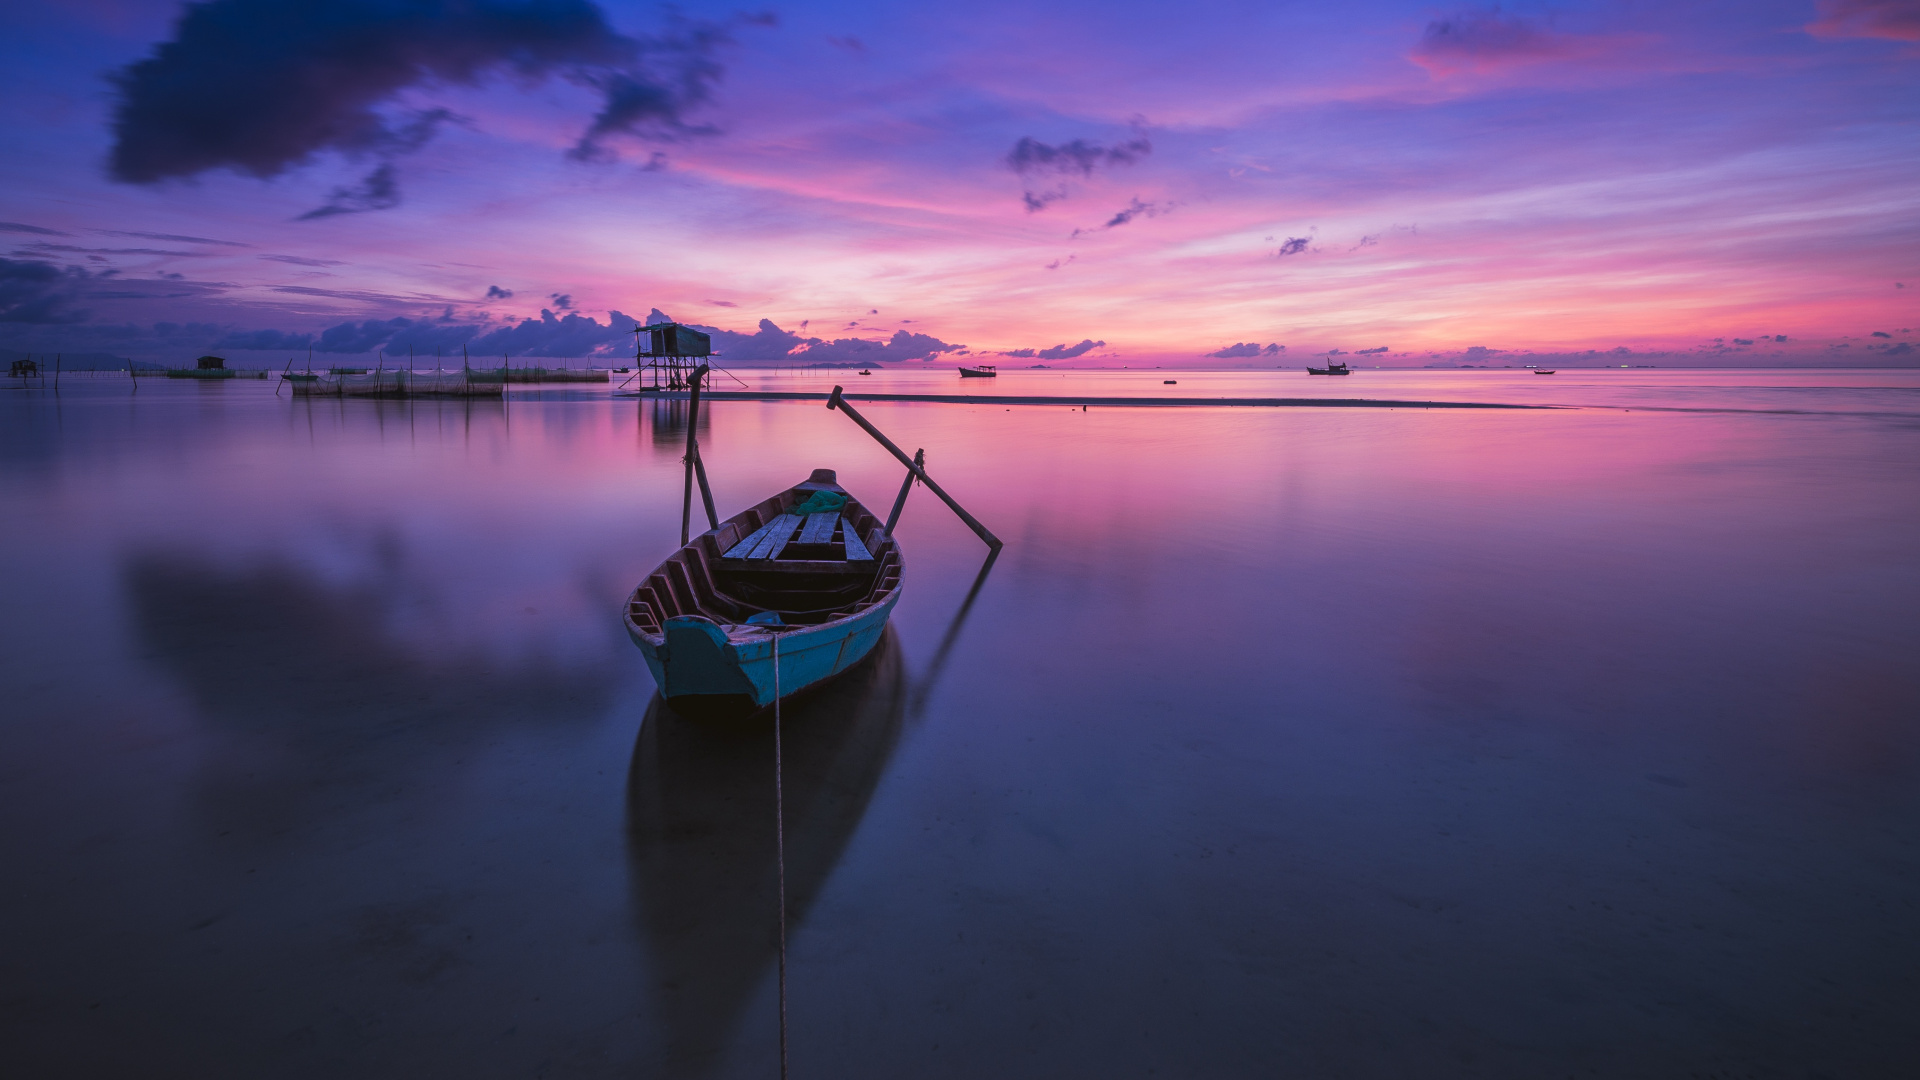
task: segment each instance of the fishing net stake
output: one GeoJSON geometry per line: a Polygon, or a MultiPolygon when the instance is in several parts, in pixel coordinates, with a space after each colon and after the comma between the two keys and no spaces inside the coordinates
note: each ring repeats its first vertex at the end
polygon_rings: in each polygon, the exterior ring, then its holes
{"type": "Polygon", "coordinates": [[[700,400],[701,379],[710,369],[704,364],[694,369],[689,378],[690,387],[685,480],[681,536],[681,547],[689,543],[693,486],[697,476],[706,516],[712,529],[717,529],[719,524],[712,494],[697,443],[697,422],[700,400]]]}

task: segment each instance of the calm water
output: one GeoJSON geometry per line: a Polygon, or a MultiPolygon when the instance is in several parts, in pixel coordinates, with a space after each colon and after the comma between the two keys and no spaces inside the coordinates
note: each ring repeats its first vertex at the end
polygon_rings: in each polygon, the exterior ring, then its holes
{"type": "MultiPolygon", "coordinates": [[[[1920,1048],[1920,372],[1365,372],[1341,381],[1271,373],[1012,372],[975,393],[1388,396],[1592,406],[1554,411],[1110,409],[872,404],[864,409],[1008,543],[967,607],[983,547],[923,490],[904,515],[906,593],[875,663],[787,713],[793,1076],[1908,1077],[1920,1048]]],[[[771,742],[765,727],[694,728],[665,713],[617,618],[622,596],[677,540],[683,413],[587,387],[522,393],[503,406],[287,400],[267,382],[200,385],[69,378],[60,396],[0,389],[0,536],[5,542],[0,864],[0,1072],[12,1076],[776,1076],[771,742]]],[[[701,428],[723,515],[827,466],[868,502],[889,501],[901,471],[845,419],[809,403],[722,402],[701,428]]],[[[742,376],[761,388],[955,389],[951,374],[742,376]]]]}

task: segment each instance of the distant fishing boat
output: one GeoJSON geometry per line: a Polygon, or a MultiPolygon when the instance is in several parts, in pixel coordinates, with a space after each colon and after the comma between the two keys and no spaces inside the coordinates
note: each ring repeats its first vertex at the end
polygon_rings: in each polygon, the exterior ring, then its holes
{"type": "Polygon", "coordinates": [[[871,370],[863,369],[856,374],[864,376],[870,375],[872,374],[871,370]]]}
{"type": "Polygon", "coordinates": [[[682,713],[727,715],[749,712],[772,703],[776,697],[775,646],[778,642],[778,696],[785,697],[858,665],[879,640],[901,591],[903,564],[899,545],[879,520],[837,484],[834,470],[817,468],[808,480],[769,498],[689,541],[653,571],[628,599],[625,624],[667,702],[682,713]]]}
{"type": "Polygon", "coordinates": [[[997,371],[994,365],[979,365],[974,367],[962,367],[958,369],[961,377],[997,377],[997,371]]]}
{"type": "Polygon", "coordinates": [[[1330,363],[1326,368],[1306,367],[1309,375],[1347,375],[1351,373],[1346,363],[1330,363]]]}
{"type": "Polygon", "coordinates": [[[1557,373],[1557,370],[1539,369],[1535,369],[1533,373],[1537,375],[1552,375],[1557,373]]]}

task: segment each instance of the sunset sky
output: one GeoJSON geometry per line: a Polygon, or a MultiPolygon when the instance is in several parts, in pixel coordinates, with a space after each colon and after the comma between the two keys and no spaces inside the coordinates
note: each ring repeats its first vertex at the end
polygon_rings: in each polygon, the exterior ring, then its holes
{"type": "Polygon", "coordinates": [[[947,363],[997,352],[1001,364],[1295,365],[1334,349],[1414,367],[1476,347],[1562,357],[1623,350],[1676,363],[1914,363],[1920,303],[1920,0],[1550,3],[1077,3],[658,5],[579,0],[76,0],[4,6],[0,42],[8,143],[0,186],[0,348],[182,360],[207,350],[274,364],[295,352],[442,351],[565,357],[624,355],[649,312],[716,328],[727,363],[947,363]]]}

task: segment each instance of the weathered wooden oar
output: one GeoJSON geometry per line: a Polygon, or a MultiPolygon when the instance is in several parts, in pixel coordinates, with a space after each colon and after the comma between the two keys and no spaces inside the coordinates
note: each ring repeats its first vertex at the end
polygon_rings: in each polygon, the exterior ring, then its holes
{"type": "Polygon", "coordinates": [[[841,386],[835,385],[827,403],[829,409],[838,409],[852,419],[902,463],[951,509],[985,542],[996,551],[1003,547],[1003,542],[962,507],[925,473],[923,468],[890,440],[843,399],[841,386]]]}

